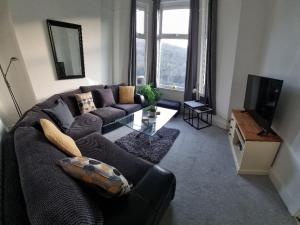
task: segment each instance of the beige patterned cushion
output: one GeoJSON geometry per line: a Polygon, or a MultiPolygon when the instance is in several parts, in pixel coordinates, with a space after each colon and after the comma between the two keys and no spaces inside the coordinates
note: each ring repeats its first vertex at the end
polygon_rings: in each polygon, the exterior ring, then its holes
{"type": "Polygon", "coordinates": [[[91,91],[86,93],[79,94],[75,94],[76,99],[80,110],[81,114],[88,113],[88,112],[96,110],[96,108],[93,99],[91,91]]]}
{"type": "Polygon", "coordinates": [[[68,136],[63,133],[50,121],[46,119],[40,119],[40,123],[47,139],[58,148],[65,153],[70,156],[82,156],[82,155],[75,142],[72,138],[68,136]]]}
{"type": "Polygon", "coordinates": [[[109,165],[94,159],[85,157],[75,157],[71,158],[67,158],[59,160],[58,164],[62,167],[64,171],[73,177],[90,184],[94,185],[101,190],[103,197],[114,197],[121,196],[128,193],[131,189],[129,184],[125,177],[115,168],[109,165]]]}

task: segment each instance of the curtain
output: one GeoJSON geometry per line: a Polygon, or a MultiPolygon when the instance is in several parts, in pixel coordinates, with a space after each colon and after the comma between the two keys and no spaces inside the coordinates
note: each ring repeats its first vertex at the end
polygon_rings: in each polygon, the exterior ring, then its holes
{"type": "Polygon", "coordinates": [[[197,83],[198,69],[198,45],[199,23],[199,1],[201,0],[190,0],[190,17],[189,24],[188,45],[187,56],[186,73],[185,84],[184,101],[188,101],[193,99],[193,89],[196,88],[197,83]]]}
{"type": "Polygon", "coordinates": [[[129,53],[129,57],[128,76],[128,84],[131,85],[135,85],[136,83],[136,0],[131,0],[131,5],[130,24],[130,34],[129,53]]]}
{"type": "Polygon", "coordinates": [[[216,112],[216,40],[217,18],[217,0],[209,0],[208,9],[208,14],[207,35],[207,48],[206,69],[206,74],[205,95],[206,102],[214,111],[214,115],[216,112]]]}
{"type": "Polygon", "coordinates": [[[148,83],[153,85],[155,88],[157,85],[156,81],[157,69],[157,28],[158,30],[157,24],[159,13],[160,4],[160,0],[153,0],[152,15],[152,23],[149,41],[150,41],[149,45],[149,49],[148,72],[148,83]]]}

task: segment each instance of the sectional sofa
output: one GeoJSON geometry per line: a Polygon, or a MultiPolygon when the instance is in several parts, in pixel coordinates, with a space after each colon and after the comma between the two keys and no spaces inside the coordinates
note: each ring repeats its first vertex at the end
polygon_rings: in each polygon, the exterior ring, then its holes
{"type": "Polygon", "coordinates": [[[1,224],[17,225],[24,224],[40,225],[47,224],[57,225],[90,224],[121,225],[126,224],[135,225],[158,224],[164,212],[174,197],[176,183],[175,176],[170,172],[160,167],[142,159],[134,156],[121,149],[116,145],[102,136],[103,129],[114,126],[114,121],[143,107],[143,96],[136,95],[135,104],[118,104],[118,85],[105,86],[98,85],[96,86],[85,86],[73,91],[54,95],[45,101],[34,106],[19,120],[11,131],[4,136],[2,143],[1,162],[1,224]],[[73,138],[84,156],[100,160],[117,168],[133,185],[132,191],[125,197],[109,199],[100,196],[95,188],[75,180],[63,172],[57,165],[57,161],[67,156],[46,140],[39,124],[41,118],[52,120],[42,109],[53,107],[58,99],[62,99],[68,106],[75,120],[71,127],[65,133],[73,138]],[[92,112],[80,115],[74,93],[91,92],[98,88],[111,88],[116,102],[113,106],[99,108],[92,112]]]}

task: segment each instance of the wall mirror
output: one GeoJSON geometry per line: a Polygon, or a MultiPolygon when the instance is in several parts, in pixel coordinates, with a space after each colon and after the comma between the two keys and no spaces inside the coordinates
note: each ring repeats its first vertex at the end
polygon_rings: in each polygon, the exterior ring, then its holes
{"type": "Polygon", "coordinates": [[[57,73],[58,79],[68,79],[81,78],[85,77],[84,62],[83,50],[82,41],[82,32],[81,25],[79,25],[57,21],[51,20],[47,20],[47,24],[55,65],[57,73]]]}

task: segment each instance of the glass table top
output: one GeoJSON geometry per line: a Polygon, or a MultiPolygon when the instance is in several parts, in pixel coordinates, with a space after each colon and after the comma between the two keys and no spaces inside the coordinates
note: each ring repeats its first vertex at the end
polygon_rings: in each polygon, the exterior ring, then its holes
{"type": "Polygon", "coordinates": [[[161,107],[155,107],[157,108],[157,112],[158,114],[154,117],[149,117],[149,108],[151,107],[147,107],[143,109],[142,109],[123,118],[117,121],[115,121],[134,130],[145,134],[150,136],[154,136],[158,130],[162,128],[177,112],[177,110],[174,110],[161,107]]]}

